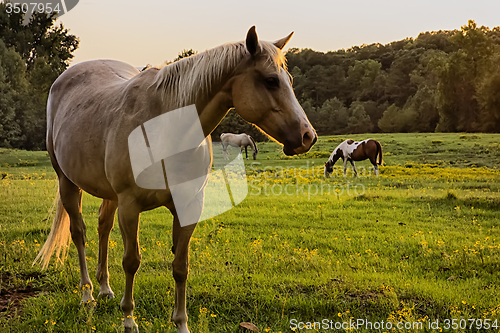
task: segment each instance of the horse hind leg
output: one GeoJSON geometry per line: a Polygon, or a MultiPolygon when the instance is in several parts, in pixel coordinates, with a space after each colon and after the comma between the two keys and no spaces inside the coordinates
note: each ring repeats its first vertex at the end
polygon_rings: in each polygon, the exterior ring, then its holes
{"type": "Polygon", "coordinates": [[[118,205],[117,201],[103,200],[103,201],[99,209],[99,222],[98,226],[99,240],[99,254],[98,265],[96,273],[96,277],[100,285],[99,298],[108,298],[110,299],[114,298],[114,294],[109,285],[108,255],[109,234],[113,227],[115,214],[118,205]]]}
{"type": "Polygon", "coordinates": [[[122,263],[126,279],[125,291],[120,304],[123,312],[124,317],[123,321],[125,332],[138,332],[138,327],[134,319],[133,312],[135,305],[133,294],[133,288],[135,275],[140,266],[141,258],[139,250],[138,234],[140,210],[135,205],[125,204],[120,204],[120,202],[132,202],[129,198],[118,200],[118,219],[124,245],[124,253],[122,263]]]}
{"type": "Polygon", "coordinates": [[[374,168],[374,173],[378,178],[379,174],[379,171],[376,159],[377,157],[375,156],[374,158],[370,158],[370,162],[371,162],[374,168]]]}
{"type": "Polygon", "coordinates": [[[355,165],[353,160],[350,160],[350,164],[351,163],[354,174],[354,176],[357,176],[358,175],[357,172],[355,165]]]}
{"type": "Polygon", "coordinates": [[[61,201],[70,219],[70,231],[72,239],[77,249],[80,269],[80,288],[82,291],[82,303],[85,304],[95,301],[92,295],[93,287],[88,272],[86,260],[85,244],[86,242],[86,227],[81,214],[82,208],[82,190],[63,175],[59,177],[59,182],[61,201]]]}
{"type": "Polygon", "coordinates": [[[173,227],[173,246],[172,250],[175,256],[172,266],[173,270],[173,275],[175,282],[175,301],[174,310],[172,318],[177,327],[178,333],[190,333],[187,324],[188,319],[186,307],[186,286],[189,269],[189,248],[190,240],[196,226],[196,223],[182,227],[180,224],[179,219],[174,209],[172,212],[174,216],[173,227]]]}

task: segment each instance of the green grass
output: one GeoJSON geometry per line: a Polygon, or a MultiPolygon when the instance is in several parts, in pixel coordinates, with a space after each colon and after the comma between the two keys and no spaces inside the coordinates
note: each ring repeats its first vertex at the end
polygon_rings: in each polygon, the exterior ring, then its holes
{"type": "MultiPolygon", "coordinates": [[[[385,163],[378,178],[369,173],[369,161],[355,163],[362,177],[322,177],[322,166],[331,152],[346,136],[322,137],[306,158],[286,158],[274,142],[259,144],[258,161],[246,161],[250,195],[239,205],[223,214],[199,224],[192,239],[188,288],[188,312],[191,332],[236,332],[240,322],[251,321],[265,332],[290,332],[290,321],[314,322],[329,319],[335,322],[364,319],[374,322],[423,322],[423,329],[384,330],[388,332],[441,332],[427,327],[438,319],[443,332],[474,332],[478,329],[450,330],[444,326],[444,319],[500,319],[500,236],[499,232],[500,182],[500,134],[369,134],[349,137],[356,140],[372,137],[383,144],[385,163]]],[[[52,205],[57,183],[45,152],[4,151],[0,151],[0,272],[1,291],[32,290],[36,296],[26,298],[0,315],[0,332],[118,332],[122,329],[119,302],[123,294],[124,276],[121,266],[123,247],[118,228],[112,231],[110,242],[110,283],[117,297],[112,300],[100,300],[95,308],[80,307],[79,276],[75,246],[71,246],[69,258],[63,266],[52,265],[46,272],[30,265],[48,234],[51,222],[47,217],[52,205]]],[[[171,217],[167,209],[158,209],[141,215],[140,240],[143,261],[135,282],[136,319],[142,332],[176,332],[170,318],[174,303],[171,264],[171,217]]],[[[101,201],[85,194],[83,212],[87,227],[87,254],[92,277],[97,263],[97,212],[101,201]]],[[[380,330],[359,329],[355,332],[376,332],[380,330]]],[[[336,175],[341,173],[340,161],[336,167],[336,175]]],[[[94,278],[95,293],[98,286],[94,278]]]]}

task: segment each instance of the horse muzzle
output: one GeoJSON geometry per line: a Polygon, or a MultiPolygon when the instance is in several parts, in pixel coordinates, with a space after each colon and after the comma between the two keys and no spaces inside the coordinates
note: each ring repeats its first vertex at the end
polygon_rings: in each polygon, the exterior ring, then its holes
{"type": "Polygon", "coordinates": [[[314,130],[307,126],[306,129],[302,134],[302,139],[300,144],[298,146],[297,144],[293,145],[287,142],[285,142],[283,147],[283,151],[285,155],[290,156],[302,154],[308,152],[311,148],[317,141],[317,136],[314,130]]]}

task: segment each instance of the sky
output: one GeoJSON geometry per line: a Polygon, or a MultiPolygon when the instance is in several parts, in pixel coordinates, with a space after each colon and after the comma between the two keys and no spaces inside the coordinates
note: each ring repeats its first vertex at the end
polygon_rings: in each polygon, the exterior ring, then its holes
{"type": "Polygon", "coordinates": [[[409,37],[417,37],[420,32],[459,29],[471,18],[478,24],[492,28],[500,25],[500,0],[421,0],[417,1],[399,0],[300,0],[277,1],[271,0],[238,1],[232,0],[162,1],[144,0],[140,1],[124,0],[81,0],[75,8],[58,19],[73,34],[80,38],[80,45],[71,64],[94,59],[114,59],[123,61],[137,67],[149,64],[156,66],[174,59],[183,49],[192,49],[199,52],[225,43],[244,39],[249,28],[255,24],[260,40],[273,41],[295,32],[287,47],[306,48],[324,52],[331,50],[346,49],[356,45],[379,43],[384,44],[409,37]]]}

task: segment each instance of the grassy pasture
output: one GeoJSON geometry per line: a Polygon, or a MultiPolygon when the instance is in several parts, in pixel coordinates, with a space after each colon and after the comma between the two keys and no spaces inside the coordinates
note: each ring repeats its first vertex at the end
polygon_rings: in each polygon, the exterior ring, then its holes
{"type": "MultiPolygon", "coordinates": [[[[418,323],[414,327],[400,330],[357,328],[352,332],[499,332],[498,328],[478,329],[477,324],[456,330],[446,328],[445,319],[479,319],[500,320],[500,168],[500,135],[484,134],[375,134],[350,136],[356,140],[372,137],[383,144],[385,164],[378,179],[371,174],[369,161],[356,163],[360,178],[342,177],[340,161],[336,165],[336,177],[324,179],[322,166],[334,148],[347,137],[336,136],[322,137],[308,155],[286,158],[274,142],[260,144],[257,161],[246,161],[250,195],[239,205],[223,214],[199,224],[192,240],[188,286],[188,311],[191,332],[237,332],[239,322],[251,321],[263,332],[290,332],[291,321],[307,323],[326,319],[336,322],[363,319],[373,322],[418,323]],[[440,328],[428,328],[438,319],[440,328]]],[[[54,264],[46,271],[30,265],[48,234],[51,222],[47,217],[51,209],[57,183],[46,152],[27,152],[2,149],[0,153],[0,307],[0,332],[118,332],[122,330],[119,304],[124,288],[124,276],[121,266],[123,247],[118,227],[112,231],[110,241],[110,282],[117,299],[99,301],[94,308],[80,306],[79,275],[75,246],[71,245],[69,258],[63,266],[54,264]]],[[[171,320],[174,281],[171,273],[171,216],[165,208],[141,214],[140,237],[142,264],[135,283],[136,319],[142,332],[176,332],[171,320]]],[[[87,255],[92,277],[97,263],[97,214],[100,200],[84,194],[83,214],[87,225],[87,255]]],[[[295,332],[337,331],[296,328],[295,332]]],[[[99,285],[94,279],[95,297],[99,285]]]]}

